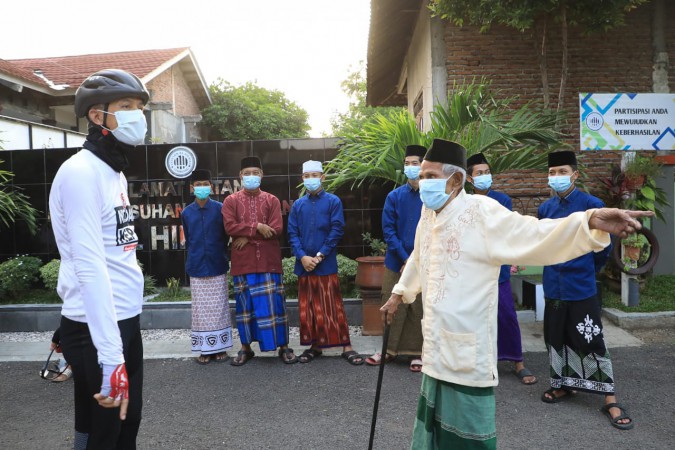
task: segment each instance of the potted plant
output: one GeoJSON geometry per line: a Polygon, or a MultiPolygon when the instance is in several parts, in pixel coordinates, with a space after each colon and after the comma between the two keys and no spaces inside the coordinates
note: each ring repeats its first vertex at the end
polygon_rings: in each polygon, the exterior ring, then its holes
{"type": "Polygon", "coordinates": [[[356,258],[358,265],[355,282],[360,288],[371,289],[381,289],[384,271],[384,257],[387,247],[385,242],[379,239],[372,237],[370,233],[362,233],[363,241],[371,248],[371,256],[365,256],[356,258]]]}
{"type": "Polygon", "coordinates": [[[621,243],[623,247],[623,261],[625,270],[633,269],[637,268],[640,264],[645,262],[649,256],[649,250],[651,246],[646,236],[641,233],[635,233],[621,240],[621,243]]]}
{"type": "Polygon", "coordinates": [[[644,184],[646,179],[650,179],[655,177],[659,174],[661,166],[654,158],[642,156],[636,154],[633,159],[627,162],[623,171],[625,177],[627,190],[635,191],[641,188],[644,184]]]}
{"type": "Polygon", "coordinates": [[[358,287],[362,303],[362,335],[381,335],[383,331],[381,316],[379,309],[381,305],[381,293],[384,274],[384,256],[386,252],[386,243],[379,239],[373,238],[370,233],[363,233],[362,236],[365,243],[371,247],[371,256],[367,256],[356,258],[358,264],[355,283],[358,287]]]}

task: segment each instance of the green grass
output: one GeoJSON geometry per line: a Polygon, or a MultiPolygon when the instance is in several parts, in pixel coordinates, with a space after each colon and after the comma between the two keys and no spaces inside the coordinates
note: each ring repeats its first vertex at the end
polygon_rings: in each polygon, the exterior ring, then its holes
{"type": "Polygon", "coordinates": [[[603,284],[602,296],[603,308],[615,308],[627,312],[652,312],[675,311],[675,275],[660,275],[650,277],[646,282],[643,289],[641,289],[639,299],[639,305],[634,307],[627,306],[622,303],[620,294],[610,291],[603,284]]]}
{"type": "Polygon", "coordinates": [[[17,304],[61,304],[62,302],[56,291],[41,289],[31,289],[24,291],[15,296],[6,296],[0,298],[0,304],[4,305],[17,304]]]}
{"type": "Polygon", "coordinates": [[[159,295],[147,301],[150,302],[172,302],[191,301],[191,294],[190,290],[185,289],[181,289],[177,292],[174,292],[168,289],[159,289],[159,295]]]}

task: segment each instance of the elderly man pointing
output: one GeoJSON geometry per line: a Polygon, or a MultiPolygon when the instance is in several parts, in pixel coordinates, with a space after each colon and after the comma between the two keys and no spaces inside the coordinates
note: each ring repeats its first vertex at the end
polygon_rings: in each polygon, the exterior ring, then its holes
{"type": "Polygon", "coordinates": [[[638,218],[654,213],[602,208],[572,214],[562,219],[542,220],[512,212],[486,196],[466,194],[463,189],[466,175],[466,150],[457,143],[436,139],[425,155],[420,174],[420,194],[424,207],[415,238],[414,249],[392,294],[381,310],[393,315],[401,302],[412,303],[420,291],[424,307],[423,332],[423,378],[411,448],[467,448],[496,449],[494,386],[498,385],[497,350],[498,279],[501,264],[549,265],[565,261],[592,251],[600,251],[610,244],[609,233],[625,236],[641,228],[638,218]]]}

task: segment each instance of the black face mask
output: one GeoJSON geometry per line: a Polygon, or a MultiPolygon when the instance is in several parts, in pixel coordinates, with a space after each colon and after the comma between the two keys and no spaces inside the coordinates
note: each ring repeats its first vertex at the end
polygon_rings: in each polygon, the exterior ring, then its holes
{"type": "Polygon", "coordinates": [[[98,126],[90,124],[89,133],[83,146],[90,151],[107,164],[115,171],[120,172],[126,169],[129,165],[127,153],[135,147],[122,143],[116,139],[109,133],[104,134],[102,128],[98,126]]]}

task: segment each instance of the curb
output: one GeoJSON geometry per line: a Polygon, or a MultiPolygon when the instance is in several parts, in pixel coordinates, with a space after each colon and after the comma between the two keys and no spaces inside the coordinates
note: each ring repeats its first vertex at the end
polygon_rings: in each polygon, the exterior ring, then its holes
{"type": "MultiPolygon", "coordinates": [[[[29,332],[52,331],[58,328],[61,320],[61,304],[46,305],[42,304],[24,304],[20,305],[0,305],[0,332],[29,332]]],[[[141,317],[141,329],[191,329],[191,302],[185,301],[183,302],[144,302],[141,317]]],[[[343,299],[344,308],[348,323],[352,325],[362,325],[362,304],[361,299],[343,299]]],[[[286,299],[286,308],[289,326],[295,327],[299,326],[298,299],[286,299]]],[[[235,312],[235,301],[230,299],[229,305],[234,324],[235,312]]]]}
{"type": "Polygon", "coordinates": [[[602,312],[603,318],[606,318],[617,326],[627,330],[644,329],[655,329],[660,328],[671,329],[675,328],[675,311],[657,312],[643,313],[645,312],[633,312],[629,313],[613,308],[603,308],[602,312]]]}
{"type": "MultiPolygon", "coordinates": [[[[22,305],[0,305],[0,332],[35,332],[55,330],[60,325],[61,311],[61,304],[48,305],[42,304],[26,304],[22,305]]],[[[191,329],[191,302],[185,302],[170,302],[144,303],[141,318],[141,329],[191,329]]],[[[637,312],[631,313],[625,312],[612,308],[603,308],[602,313],[605,318],[617,326],[626,330],[641,329],[675,328],[675,311],[644,313],[637,312]]],[[[349,325],[359,326],[363,324],[362,299],[344,299],[344,307],[349,325]]],[[[289,326],[295,327],[299,326],[298,303],[296,299],[288,299],[286,304],[289,326]]],[[[518,310],[517,315],[519,323],[531,323],[536,321],[535,310],[518,310]]],[[[235,302],[230,299],[230,308],[233,319],[235,316],[235,302]]]]}

